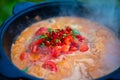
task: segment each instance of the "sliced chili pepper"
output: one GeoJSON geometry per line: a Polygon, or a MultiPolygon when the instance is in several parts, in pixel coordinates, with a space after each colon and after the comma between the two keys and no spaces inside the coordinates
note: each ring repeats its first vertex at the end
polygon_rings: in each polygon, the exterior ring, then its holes
{"type": "Polygon", "coordinates": [[[40,39],[35,41],[35,45],[40,45],[44,40],[44,38],[42,38],[40,39]]]}
{"type": "Polygon", "coordinates": [[[48,61],[46,62],[41,66],[45,69],[47,69],[51,71],[57,72],[57,67],[55,63],[51,61],[48,61]]]}

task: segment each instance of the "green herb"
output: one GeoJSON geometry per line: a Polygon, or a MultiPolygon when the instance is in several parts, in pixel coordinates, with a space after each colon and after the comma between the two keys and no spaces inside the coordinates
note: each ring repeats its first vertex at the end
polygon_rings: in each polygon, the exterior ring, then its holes
{"type": "Polygon", "coordinates": [[[44,47],[45,45],[46,44],[42,42],[42,45],[41,43],[40,47],[44,47]]]}
{"type": "Polygon", "coordinates": [[[68,34],[63,34],[63,37],[66,37],[67,35],[68,34]]]}
{"type": "Polygon", "coordinates": [[[21,71],[26,72],[28,71],[28,67],[27,67],[21,71]]]}
{"type": "Polygon", "coordinates": [[[60,31],[57,29],[54,30],[55,33],[60,31]]]}
{"type": "Polygon", "coordinates": [[[48,36],[45,34],[43,34],[44,39],[46,37],[48,36]]]}
{"type": "Polygon", "coordinates": [[[72,30],[72,32],[71,32],[73,36],[73,38],[76,38],[76,34],[80,34],[81,33],[77,30],[72,30]]]}
{"type": "Polygon", "coordinates": [[[76,38],[76,35],[73,35],[73,38],[76,38]]]}
{"type": "Polygon", "coordinates": [[[40,44],[43,46],[45,46],[45,43],[40,44]]]}
{"type": "Polygon", "coordinates": [[[48,28],[48,30],[51,34],[53,30],[52,28],[48,28]]]}
{"type": "Polygon", "coordinates": [[[36,39],[46,38],[48,36],[45,34],[39,36],[37,36],[36,39]]]}
{"type": "Polygon", "coordinates": [[[59,39],[56,39],[56,43],[60,42],[59,41],[59,39]]]}
{"type": "Polygon", "coordinates": [[[72,30],[72,34],[76,35],[74,34],[79,34],[81,33],[77,30],[72,30]]]}
{"type": "Polygon", "coordinates": [[[36,36],[36,39],[38,39],[42,38],[42,36],[36,36]]]}

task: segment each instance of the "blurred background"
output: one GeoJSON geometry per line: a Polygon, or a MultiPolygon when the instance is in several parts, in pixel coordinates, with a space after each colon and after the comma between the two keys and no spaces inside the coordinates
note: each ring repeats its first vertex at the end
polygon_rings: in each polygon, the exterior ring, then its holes
{"type": "MultiPolygon", "coordinates": [[[[45,1],[52,1],[50,0],[0,0],[0,27],[2,23],[11,15],[12,15],[12,10],[15,5],[21,2],[27,2],[25,1],[29,2],[27,1],[37,3],[45,1]]],[[[95,1],[100,1],[98,0],[78,0],[76,1],[88,2],[88,3],[92,1],[92,2],[95,1]]],[[[118,3],[120,7],[120,0],[115,0],[117,3],[117,5],[118,3]]],[[[101,3],[102,1],[109,2],[109,0],[103,0],[99,2],[101,3]]],[[[56,0],[56,1],[57,1],[58,0],[56,0]]],[[[114,0],[113,0],[113,1],[114,1],[114,0]]]]}
{"type": "Polygon", "coordinates": [[[0,25],[12,14],[12,10],[15,5],[21,2],[26,2],[26,1],[38,3],[38,2],[47,1],[45,0],[0,0],[0,25]]]}

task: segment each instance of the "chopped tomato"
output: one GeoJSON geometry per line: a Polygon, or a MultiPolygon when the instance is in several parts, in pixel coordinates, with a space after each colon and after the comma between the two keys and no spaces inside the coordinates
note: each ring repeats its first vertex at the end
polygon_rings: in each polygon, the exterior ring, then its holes
{"type": "Polygon", "coordinates": [[[39,45],[42,44],[43,40],[44,39],[40,39],[38,40],[37,40],[33,42],[29,45],[29,48],[32,53],[34,53],[38,52],[39,48],[39,45]]]}
{"type": "Polygon", "coordinates": [[[72,42],[70,46],[70,51],[74,51],[78,50],[78,44],[76,42],[72,42]]]}
{"type": "Polygon", "coordinates": [[[38,29],[35,34],[36,36],[39,35],[43,34],[43,33],[47,32],[47,28],[43,27],[42,27],[38,29]]]}
{"type": "Polygon", "coordinates": [[[68,52],[70,47],[69,45],[63,45],[61,49],[61,52],[68,52]]]}
{"type": "Polygon", "coordinates": [[[61,50],[61,46],[56,46],[51,49],[52,50],[51,57],[56,58],[60,55],[61,50]]]}
{"type": "Polygon", "coordinates": [[[51,61],[48,61],[46,62],[41,66],[45,69],[47,69],[51,71],[57,72],[57,67],[55,63],[51,61]]]}
{"type": "Polygon", "coordinates": [[[35,44],[38,45],[39,45],[43,42],[44,38],[42,38],[40,39],[35,41],[35,44]]]}
{"type": "Polygon", "coordinates": [[[78,48],[74,46],[70,46],[70,51],[74,51],[78,50],[78,48]]]}
{"type": "Polygon", "coordinates": [[[72,36],[70,35],[71,36],[66,36],[64,39],[64,43],[68,45],[71,44],[72,41],[74,40],[72,36]]]}
{"type": "Polygon", "coordinates": [[[69,33],[73,30],[71,28],[67,26],[66,29],[66,31],[70,32],[69,33]]]}
{"type": "Polygon", "coordinates": [[[26,52],[22,52],[20,56],[20,60],[24,61],[22,60],[24,60],[28,57],[28,53],[26,52]]]}
{"type": "Polygon", "coordinates": [[[80,51],[83,52],[88,51],[89,48],[88,47],[87,43],[84,43],[80,45],[80,51]]]}
{"type": "Polygon", "coordinates": [[[54,49],[53,48],[51,55],[53,58],[57,58],[60,54],[60,50],[54,49]]]}
{"type": "Polygon", "coordinates": [[[80,35],[76,35],[76,38],[81,42],[83,42],[81,41],[85,39],[80,35]]]}

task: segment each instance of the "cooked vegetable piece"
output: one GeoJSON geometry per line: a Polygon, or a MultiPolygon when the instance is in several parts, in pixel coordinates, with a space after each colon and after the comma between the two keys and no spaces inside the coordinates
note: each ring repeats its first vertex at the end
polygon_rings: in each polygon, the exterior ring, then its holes
{"type": "Polygon", "coordinates": [[[85,39],[80,35],[77,34],[76,37],[80,42],[83,42],[81,41],[85,39]]]}
{"type": "Polygon", "coordinates": [[[68,45],[63,45],[61,49],[61,52],[66,52],[66,54],[69,50],[70,46],[68,45]]]}
{"type": "Polygon", "coordinates": [[[48,61],[46,62],[41,66],[45,69],[47,69],[51,71],[57,72],[57,67],[55,63],[51,61],[48,61]]]}
{"type": "Polygon", "coordinates": [[[54,29],[54,30],[51,28],[45,28],[41,27],[36,33],[38,34],[36,35],[35,33],[35,38],[37,35],[38,39],[37,40],[33,40],[33,41],[30,45],[30,51],[33,53],[41,53],[39,54],[43,53],[48,55],[51,54],[50,56],[54,58],[56,58],[63,54],[64,52],[64,54],[69,53],[72,51],[76,51],[80,49],[81,52],[84,52],[88,50],[88,46],[87,45],[83,45],[83,44],[79,46],[77,42],[76,44],[76,39],[78,42],[79,40],[81,44],[84,39],[80,34],[81,33],[77,30],[72,29],[68,26],[64,29],[54,29]],[[59,46],[59,48],[56,47],[59,46]]]}
{"type": "Polygon", "coordinates": [[[37,30],[35,34],[36,36],[39,35],[43,34],[43,33],[47,32],[47,28],[43,27],[41,27],[41,28],[37,30]]]}
{"type": "Polygon", "coordinates": [[[64,39],[64,43],[68,45],[71,44],[72,40],[73,42],[73,38],[70,34],[70,36],[66,36],[64,39]]]}
{"type": "Polygon", "coordinates": [[[20,55],[20,60],[22,60],[22,61],[26,59],[27,59],[28,55],[28,53],[26,52],[22,52],[20,55]]]}
{"type": "Polygon", "coordinates": [[[79,47],[77,43],[73,42],[72,42],[70,46],[70,51],[74,51],[78,50],[78,46],[79,47]]]}
{"type": "Polygon", "coordinates": [[[80,45],[80,50],[81,52],[85,52],[89,50],[87,49],[89,49],[87,44],[85,43],[84,43],[80,45]]]}

